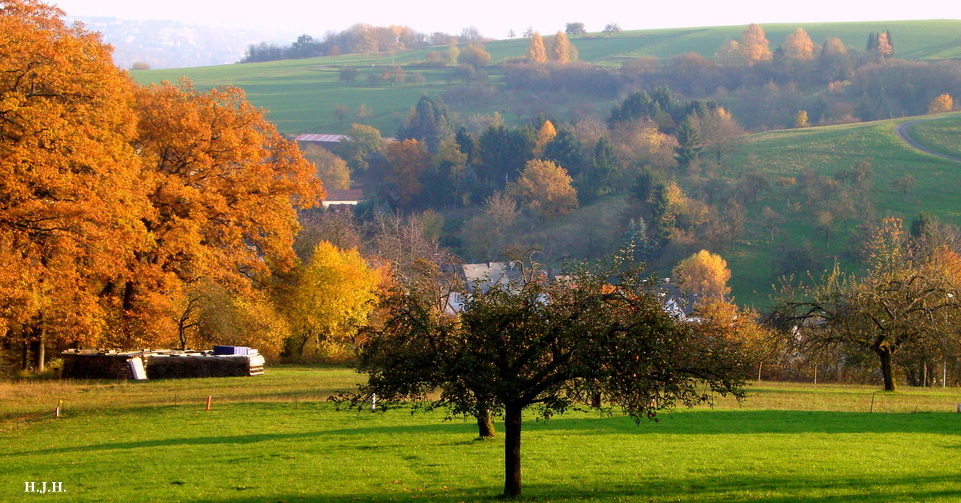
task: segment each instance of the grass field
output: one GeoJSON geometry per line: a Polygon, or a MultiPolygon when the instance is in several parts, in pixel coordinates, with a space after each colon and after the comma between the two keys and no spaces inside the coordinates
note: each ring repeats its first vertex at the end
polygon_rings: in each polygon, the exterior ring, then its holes
{"type": "MultiPolygon", "coordinates": [[[[375,501],[491,501],[501,492],[503,443],[474,441],[474,425],[458,418],[446,422],[442,413],[337,411],[322,398],[333,390],[347,388],[359,378],[349,370],[272,366],[264,377],[140,382],[73,382],[41,381],[0,384],[0,450],[0,501],[153,501],[216,502],[375,501]],[[61,398],[65,400],[64,417],[16,425],[17,415],[50,408],[61,398]],[[65,492],[45,495],[23,493],[26,481],[62,482],[65,492]],[[213,395],[213,410],[204,412],[204,397],[213,395]]],[[[753,385],[744,404],[723,400],[714,407],[679,411],[639,425],[624,417],[575,412],[545,422],[527,418],[524,436],[525,497],[531,501],[702,501],[831,501],[835,502],[954,501],[961,499],[961,469],[955,459],[961,446],[961,429],[955,403],[961,402],[961,389],[928,389],[879,394],[876,387],[776,384],[753,385]]]]}
{"type": "MultiPolygon", "coordinates": [[[[912,118],[849,125],[778,131],[750,135],[731,163],[732,173],[751,168],[767,175],[773,188],[745,210],[753,224],[746,225],[747,234],[726,257],[733,272],[731,285],[739,300],[759,306],[765,305],[771,292],[773,264],[778,254],[788,247],[807,244],[823,257],[826,267],[836,260],[844,264],[850,260],[848,255],[857,229],[849,222],[837,222],[827,239],[816,228],[815,215],[790,209],[792,189],[776,186],[777,177],[795,178],[806,169],[830,178],[841,169],[849,169],[863,161],[871,162],[874,172],[871,193],[874,220],[889,216],[899,216],[909,223],[920,212],[926,212],[948,223],[961,224],[961,200],[956,189],[961,185],[961,164],[920,152],[903,142],[894,132],[896,125],[912,118]],[[759,221],[765,206],[770,207],[785,218],[772,241],[768,227],[759,221]],[[893,182],[906,175],[915,177],[915,186],[907,194],[898,189],[893,182]]],[[[932,149],[949,153],[956,152],[958,126],[961,122],[961,115],[951,114],[937,120],[915,124],[912,134],[932,149]]],[[[859,218],[868,214],[866,208],[857,208],[859,218]]]]}
{"type": "MultiPolygon", "coordinates": [[[[364,121],[391,136],[402,125],[408,110],[424,92],[438,94],[461,83],[447,81],[448,69],[426,69],[409,66],[426,60],[427,51],[446,51],[445,47],[374,54],[360,54],[263,63],[182,69],[137,71],[131,73],[137,81],[146,84],[189,77],[200,89],[229,84],[245,89],[252,103],[269,111],[269,118],[285,134],[344,132],[356,118],[340,123],[334,119],[333,110],[339,105],[346,106],[353,114],[361,103],[372,109],[374,115],[364,121]],[[393,86],[370,86],[366,80],[369,73],[380,73],[385,66],[406,66],[408,74],[418,73],[424,76],[424,83],[406,83],[393,86]],[[345,65],[360,68],[358,81],[349,86],[339,80],[339,69],[345,65]]],[[[847,23],[812,23],[763,25],[773,48],[782,44],[786,36],[798,27],[803,27],[817,44],[829,37],[839,37],[849,48],[862,50],[869,32],[892,31],[898,58],[917,60],[961,57],[961,46],[958,42],[961,20],[847,23]]],[[[711,59],[725,40],[740,38],[744,25],[662,30],[624,31],[613,37],[587,35],[573,39],[582,60],[605,66],[618,66],[626,59],[641,57],[669,58],[688,52],[695,52],[711,59]]],[[[485,47],[492,54],[492,65],[486,69],[493,83],[498,83],[503,71],[496,65],[506,59],[521,57],[526,53],[527,39],[519,38],[486,43],[485,47]]],[[[451,105],[453,110],[465,117],[475,114],[513,113],[517,107],[531,103],[506,103],[499,100],[484,100],[472,105],[451,105]]],[[[565,102],[563,111],[596,108],[606,113],[611,104],[588,97],[578,97],[572,102],[565,102]]],[[[555,110],[551,115],[560,116],[561,110],[555,110]]]]}
{"type": "Polygon", "coordinates": [[[961,135],[961,115],[955,114],[950,114],[943,117],[917,123],[910,127],[909,134],[922,145],[932,150],[956,157],[961,157],[961,143],[959,139],[961,135]]]}

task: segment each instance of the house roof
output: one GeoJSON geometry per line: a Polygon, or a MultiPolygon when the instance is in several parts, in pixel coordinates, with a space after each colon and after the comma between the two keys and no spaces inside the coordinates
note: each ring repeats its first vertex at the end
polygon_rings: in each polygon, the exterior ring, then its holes
{"type": "MultiPolygon", "coordinates": [[[[298,135],[294,140],[298,142],[311,142],[334,143],[338,143],[351,140],[349,136],[340,134],[306,133],[298,135]]],[[[395,142],[398,140],[393,137],[385,137],[384,140],[388,142],[395,142]]]]}
{"type": "Polygon", "coordinates": [[[338,143],[344,141],[349,138],[349,136],[336,134],[301,134],[295,138],[295,141],[302,142],[315,142],[338,143]]]}
{"type": "Polygon", "coordinates": [[[516,281],[522,278],[523,266],[517,262],[486,262],[488,263],[467,264],[463,264],[461,268],[469,290],[476,288],[486,292],[491,287],[497,285],[502,287],[508,285],[512,280],[516,281]]]}
{"type": "Polygon", "coordinates": [[[357,189],[326,189],[327,197],[323,200],[328,203],[341,203],[349,201],[358,201],[364,198],[364,194],[363,190],[357,189]]]}

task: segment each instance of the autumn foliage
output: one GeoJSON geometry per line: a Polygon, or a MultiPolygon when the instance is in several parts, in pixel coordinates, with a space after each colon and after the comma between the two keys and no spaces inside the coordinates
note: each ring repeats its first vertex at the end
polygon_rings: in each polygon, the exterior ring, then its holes
{"type": "Polygon", "coordinates": [[[518,178],[506,187],[507,194],[513,197],[536,218],[549,219],[563,215],[577,208],[578,204],[576,189],[571,185],[572,180],[565,169],[551,161],[535,159],[528,162],[518,178]]]}
{"type": "Polygon", "coordinates": [[[697,295],[715,299],[722,298],[729,293],[730,289],[727,284],[731,277],[731,273],[727,266],[727,262],[719,255],[710,252],[706,250],[702,250],[679,262],[674,270],[674,274],[683,291],[689,292],[697,295]]]}
{"type": "Polygon", "coordinates": [[[238,89],[195,90],[188,82],[140,88],[112,64],[110,48],[95,34],[63,24],[61,10],[32,0],[0,1],[0,170],[0,261],[19,265],[0,274],[0,335],[5,343],[34,345],[41,366],[43,347],[175,345],[178,325],[197,285],[206,281],[222,285],[241,305],[262,302],[272,275],[294,267],[293,239],[299,228],[295,208],[314,206],[325,193],[294,143],[284,140],[238,89]]]}

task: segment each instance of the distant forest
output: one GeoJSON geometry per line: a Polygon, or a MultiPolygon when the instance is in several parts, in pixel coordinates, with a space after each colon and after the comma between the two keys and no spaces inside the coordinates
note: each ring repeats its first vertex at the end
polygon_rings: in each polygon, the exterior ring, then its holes
{"type": "Polygon", "coordinates": [[[335,56],[343,54],[366,53],[419,48],[460,43],[474,43],[482,40],[480,33],[474,28],[465,28],[459,36],[455,36],[440,32],[429,34],[418,32],[409,27],[401,26],[378,27],[366,24],[356,24],[348,29],[340,32],[330,32],[319,40],[307,34],[299,36],[295,42],[288,46],[263,42],[249,46],[245,56],[239,63],[265,62],[286,59],[298,59],[323,56],[335,56]]]}

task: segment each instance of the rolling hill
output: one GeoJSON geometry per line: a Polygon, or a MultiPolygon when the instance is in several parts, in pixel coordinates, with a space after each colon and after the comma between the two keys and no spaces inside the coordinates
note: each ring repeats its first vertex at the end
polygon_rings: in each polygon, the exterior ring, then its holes
{"type": "MultiPolygon", "coordinates": [[[[353,111],[362,104],[372,109],[373,115],[364,121],[388,134],[393,134],[406,117],[407,111],[423,93],[439,94],[461,83],[449,80],[450,69],[417,67],[431,50],[444,51],[446,47],[385,53],[348,55],[262,63],[229,65],[183,69],[134,71],[133,78],[144,84],[188,78],[200,89],[229,84],[245,89],[251,103],[269,110],[269,117],[284,134],[343,132],[350,124],[350,118],[342,122],[335,120],[333,111],[339,104],[353,111]],[[423,74],[424,82],[371,86],[364,78],[389,66],[406,66],[408,74],[423,74]],[[348,66],[359,68],[359,79],[349,85],[339,79],[340,69],[348,66]]],[[[829,37],[838,37],[852,50],[863,50],[869,32],[889,30],[894,40],[897,57],[912,60],[961,58],[958,35],[961,31],[961,20],[901,21],[883,22],[762,25],[772,46],[776,48],[796,27],[804,28],[815,42],[822,42],[829,37]]],[[[573,39],[582,60],[597,65],[615,67],[632,58],[669,58],[691,51],[711,59],[724,41],[740,37],[743,26],[625,31],[610,37],[590,33],[573,39]]],[[[452,110],[464,116],[500,112],[509,121],[523,120],[515,111],[529,105],[530,95],[521,102],[503,96],[496,96],[478,103],[451,104],[452,110]]],[[[486,69],[493,84],[500,82],[503,74],[497,63],[521,56],[526,52],[527,39],[512,39],[489,42],[484,45],[492,57],[492,65],[486,69]]],[[[540,111],[553,106],[564,112],[574,109],[589,109],[604,115],[613,102],[601,98],[581,96],[561,103],[544,103],[540,111]]]]}
{"type": "MultiPolygon", "coordinates": [[[[786,261],[804,258],[815,270],[838,262],[845,266],[855,263],[863,230],[858,228],[858,217],[898,216],[909,221],[922,210],[952,224],[961,225],[961,199],[954,188],[961,186],[961,164],[923,153],[903,142],[895,132],[896,125],[910,118],[834,126],[762,132],[748,136],[726,163],[721,175],[731,180],[748,171],[762,173],[771,187],[745,206],[744,234],[722,252],[733,271],[732,287],[738,302],[763,307],[786,261]],[[870,163],[872,173],[867,190],[870,207],[853,209],[853,215],[825,224],[796,202],[798,178],[813,173],[828,179],[861,163],[870,163]],[[909,178],[914,180],[909,188],[898,183],[909,178]]],[[[251,102],[268,110],[268,116],[284,134],[343,132],[355,118],[337,122],[332,111],[339,105],[352,111],[364,104],[374,112],[365,122],[390,135],[403,123],[409,109],[423,93],[437,94],[462,84],[450,81],[450,69],[420,66],[430,49],[381,54],[365,54],[200,68],[132,72],[138,82],[149,83],[189,77],[199,89],[228,84],[245,89],[251,102]],[[423,82],[372,86],[362,77],[388,66],[405,66],[408,73],[423,74],[423,82]],[[340,69],[347,66],[357,67],[362,78],[350,84],[340,80],[340,69]]],[[[932,60],[961,57],[961,20],[779,25],[763,25],[773,47],[799,26],[819,42],[830,36],[840,37],[852,50],[862,49],[868,32],[890,30],[899,59],[932,60]]],[[[583,60],[599,65],[615,67],[628,59],[641,57],[666,58],[693,51],[710,58],[723,41],[739,37],[744,26],[622,32],[611,38],[590,34],[573,39],[583,60]]],[[[608,198],[555,221],[539,230],[540,235],[559,239],[557,246],[564,246],[564,240],[592,236],[609,243],[618,238],[616,229],[605,231],[596,222],[618,218],[626,203],[624,196],[608,198]]],[[[482,101],[450,106],[464,120],[475,114],[501,113],[509,123],[530,120],[528,102],[540,97],[497,93],[482,101]]],[[[917,141],[935,150],[961,155],[956,138],[961,130],[961,115],[947,114],[935,121],[918,123],[910,129],[917,141]]],[[[496,63],[521,56],[527,48],[525,38],[486,43],[494,64],[487,69],[492,87],[502,82],[503,73],[496,63]]],[[[605,117],[614,101],[582,95],[542,105],[559,113],[590,109],[605,117]]],[[[670,270],[669,264],[661,264],[662,273],[670,270]]]]}

